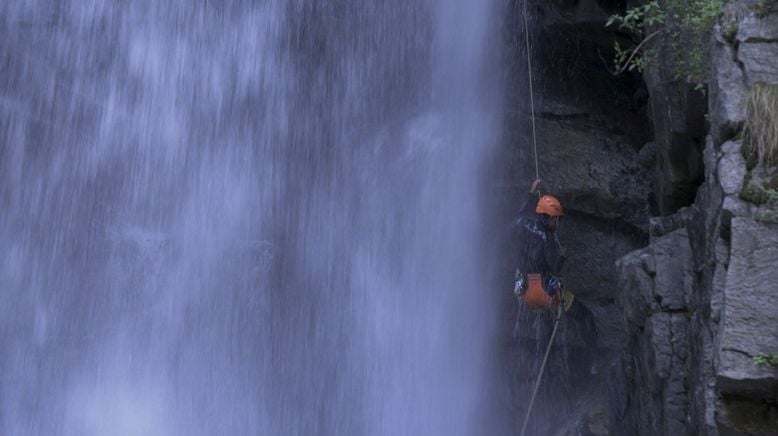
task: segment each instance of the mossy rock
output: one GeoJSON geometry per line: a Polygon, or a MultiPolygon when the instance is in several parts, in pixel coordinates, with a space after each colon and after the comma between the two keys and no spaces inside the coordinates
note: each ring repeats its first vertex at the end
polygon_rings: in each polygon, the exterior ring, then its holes
{"type": "Polygon", "coordinates": [[[768,223],[778,224],[778,210],[767,210],[761,210],[757,211],[754,215],[754,219],[757,221],[768,223]]]}
{"type": "Polygon", "coordinates": [[[741,152],[745,160],[747,170],[750,171],[756,168],[759,162],[759,158],[758,154],[753,150],[745,147],[741,147],[741,152]]]}
{"type": "Polygon", "coordinates": [[[739,195],[740,199],[759,205],[766,203],[769,200],[767,191],[762,187],[755,183],[748,182],[741,191],[739,195]]]}
{"type": "Polygon", "coordinates": [[[771,190],[778,191],[778,175],[774,175],[770,180],[766,181],[763,185],[766,190],[771,190]]]}
{"type": "Polygon", "coordinates": [[[765,190],[767,197],[767,202],[775,204],[778,204],[778,190],[770,189],[766,189],[768,190],[765,190]]]}
{"type": "Polygon", "coordinates": [[[751,153],[746,159],[746,166],[747,170],[753,170],[758,164],[758,158],[756,154],[755,153],[751,153]]]}

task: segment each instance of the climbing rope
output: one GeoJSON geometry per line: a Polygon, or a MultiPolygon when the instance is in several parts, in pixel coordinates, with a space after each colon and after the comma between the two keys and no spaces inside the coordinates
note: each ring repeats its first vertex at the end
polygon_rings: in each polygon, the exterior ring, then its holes
{"type": "MultiPolygon", "coordinates": [[[[531,49],[529,34],[527,4],[529,0],[525,0],[523,4],[524,8],[523,14],[525,39],[527,58],[527,70],[530,95],[532,129],[533,147],[536,175],[536,180],[539,180],[539,170],[537,146],[533,83],[532,76],[531,49]]],[[[560,301],[551,336],[548,343],[538,376],[534,383],[532,395],[527,409],[520,435],[524,436],[525,434],[536,396],[541,383],[544,372],[563,312],[563,305],[560,301]]],[[[555,234],[557,244],[559,244],[558,236],[555,234]]]]}
{"type": "Polygon", "coordinates": [[[529,37],[529,30],[528,21],[527,4],[529,0],[524,0],[524,22],[525,30],[524,28],[526,46],[528,78],[530,95],[533,143],[536,174],[536,179],[539,179],[539,172],[538,159],[536,135],[534,99],[532,74],[531,53],[531,49],[529,37]]]}
{"type": "Polygon", "coordinates": [[[534,403],[542,378],[554,340],[563,311],[563,304],[560,303],[552,332],[538,375],[533,388],[533,392],[529,403],[520,435],[524,436],[534,403]]]}

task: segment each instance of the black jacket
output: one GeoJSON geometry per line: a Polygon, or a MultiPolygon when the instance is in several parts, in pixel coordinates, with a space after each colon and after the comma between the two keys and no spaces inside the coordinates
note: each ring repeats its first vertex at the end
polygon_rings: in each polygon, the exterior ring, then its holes
{"type": "Polygon", "coordinates": [[[553,232],[549,230],[539,218],[538,214],[533,210],[538,198],[535,194],[528,193],[528,198],[519,211],[519,217],[515,222],[518,240],[518,253],[517,266],[520,272],[525,274],[532,273],[541,273],[546,277],[560,275],[565,258],[560,255],[559,246],[553,232]]]}

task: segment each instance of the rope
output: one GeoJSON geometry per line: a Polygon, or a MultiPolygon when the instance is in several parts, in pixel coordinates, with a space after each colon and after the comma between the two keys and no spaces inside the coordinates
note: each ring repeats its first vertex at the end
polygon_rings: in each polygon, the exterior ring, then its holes
{"type": "Polygon", "coordinates": [[[529,32],[527,6],[528,0],[524,0],[524,14],[525,35],[527,58],[527,64],[529,88],[530,94],[532,127],[534,156],[535,160],[536,179],[539,179],[539,172],[536,133],[534,100],[533,85],[532,75],[531,52],[529,32]]]}
{"type": "MultiPolygon", "coordinates": [[[[529,37],[529,31],[527,5],[529,0],[525,0],[523,4],[524,8],[523,14],[525,30],[525,38],[527,58],[527,69],[531,108],[532,132],[534,157],[536,174],[536,180],[539,179],[539,171],[535,114],[534,101],[534,95],[532,75],[531,48],[529,37]]],[[[520,435],[524,436],[525,434],[534,403],[550,353],[563,311],[563,307],[560,301],[560,303],[552,332],[536,381],[533,388],[533,392],[530,401],[524,420],[520,435]]]]}
{"type": "Polygon", "coordinates": [[[562,303],[560,302],[551,337],[550,338],[538,376],[535,382],[530,402],[525,416],[524,421],[520,435],[524,436],[537,393],[541,382],[545,367],[547,363],[548,359],[558,327],[563,312],[562,307],[562,303]]]}

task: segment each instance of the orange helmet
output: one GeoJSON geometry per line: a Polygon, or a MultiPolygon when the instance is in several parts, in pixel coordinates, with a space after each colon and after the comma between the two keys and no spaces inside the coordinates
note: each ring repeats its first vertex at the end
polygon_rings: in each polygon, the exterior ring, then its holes
{"type": "Polygon", "coordinates": [[[561,216],[564,214],[561,204],[557,198],[547,195],[543,195],[539,200],[536,207],[535,212],[539,214],[546,214],[550,216],[561,216]]]}

